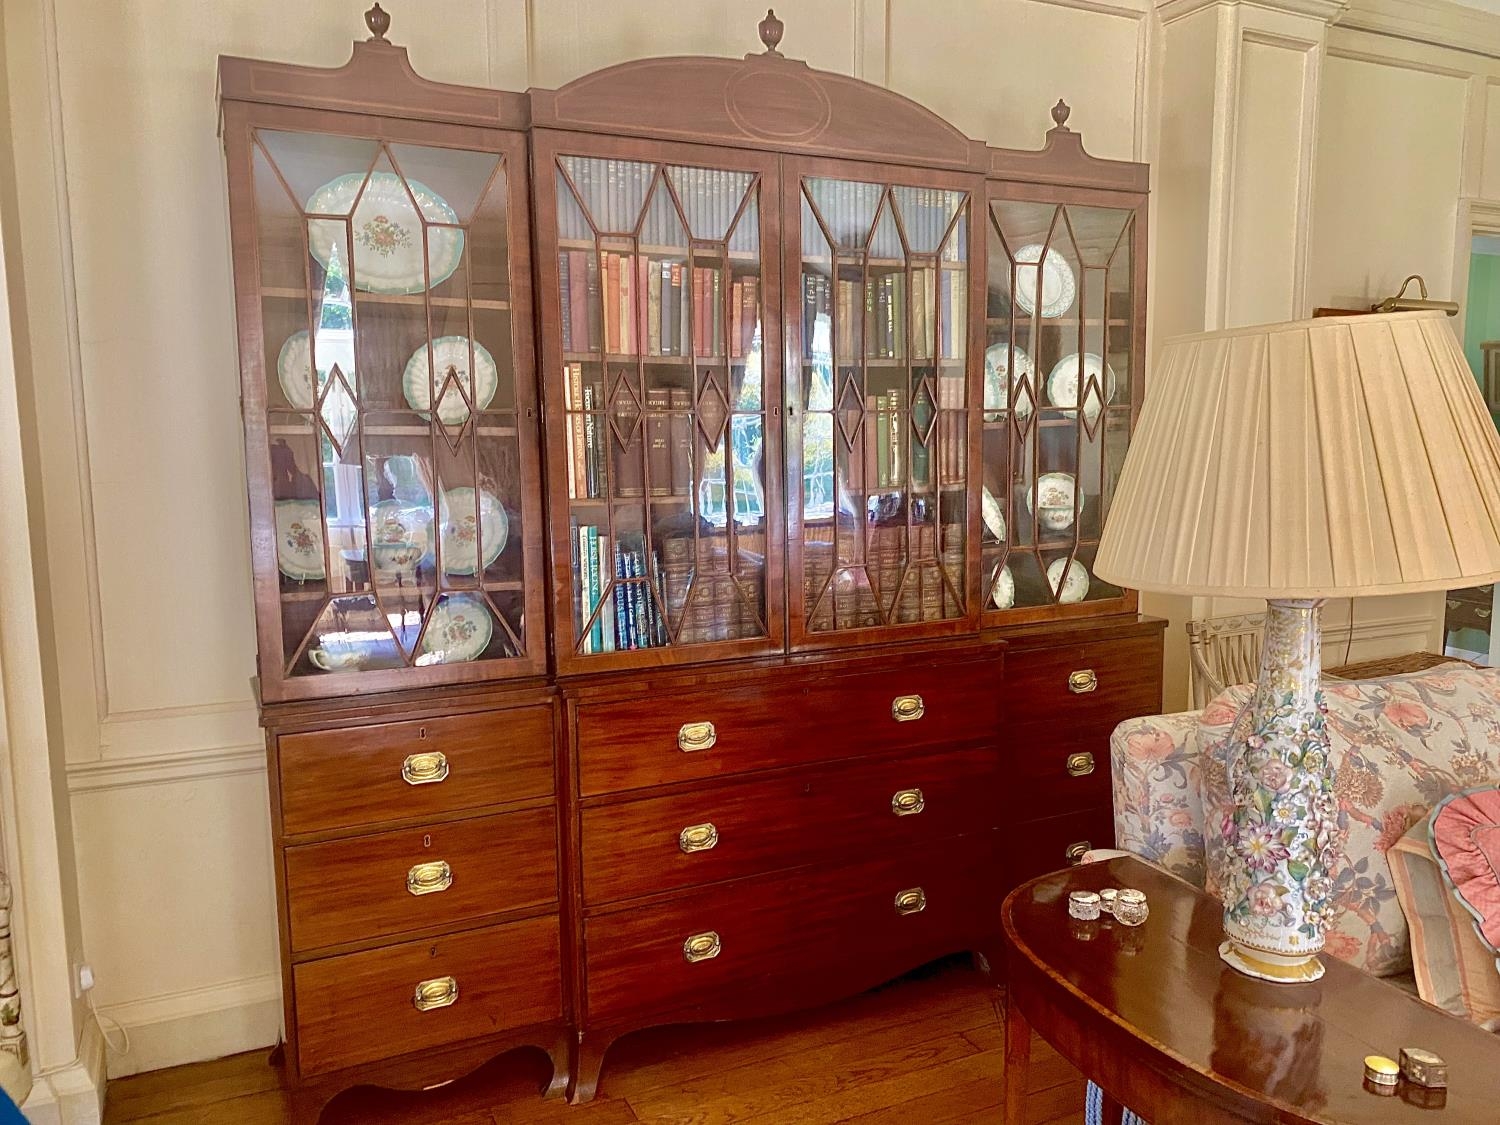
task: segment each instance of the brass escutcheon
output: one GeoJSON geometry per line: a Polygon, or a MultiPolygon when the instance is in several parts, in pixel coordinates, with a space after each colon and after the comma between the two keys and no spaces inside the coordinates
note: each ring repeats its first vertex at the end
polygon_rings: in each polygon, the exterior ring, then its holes
{"type": "Polygon", "coordinates": [[[715,958],[721,953],[721,939],[716,931],[707,931],[689,936],[683,943],[682,949],[686,961],[694,963],[715,958]]]}
{"type": "Polygon", "coordinates": [[[923,912],[927,904],[924,890],[920,886],[899,891],[896,895],[894,901],[894,906],[898,915],[909,915],[923,912]]]}
{"type": "Polygon", "coordinates": [[[424,1012],[450,1006],[457,1002],[459,994],[458,984],[455,978],[448,976],[423,981],[416,985],[413,997],[413,1004],[416,1010],[424,1012]]]}
{"type": "Polygon", "coordinates": [[[411,895],[416,896],[439,893],[448,889],[453,883],[452,870],[447,862],[439,860],[415,865],[409,870],[406,881],[406,888],[411,895]]]}
{"type": "Polygon", "coordinates": [[[1068,687],[1070,692],[1076,694],[1084,694],[1096,690],[1098,683],[1098,677],[1093,669],[1084,669],[1071,672],[1068,678],[1068,687]]]}
{"type": "Polygon", "coordinates": [[[678,840],[681,851],[689,854],[713,849],[719,841],[719,835],[715,825],[710,822],[684,827],[679,834],[678,840]]]}
{"type": "Polygon", "coordinates": [[[894,719],[899,722],[913,721],[922,718],[925,712],[925,707],[922,697],[917,694],[897,696],[891,703],[891,714],[894,719]]]}
{"type": "Polygon", "coordinates": [[[1095,761],[1092,752],[1078,752],[1069,755],[1066,761],[1066,769],[1069,775],[1075,777],[1083,777],[1092,774],[1095,769],[1095,761]]]}
{"type": "Polygon", "coordinates": [[[677,742],[679,749],[684,752],[692,752],[706,750],[714,746],[716,742],[716,729],[711,721],[687,722],[680,727],[677,742]]]}
{"type": "Polygon", "coordinates": [[[449,774],[448,762],[445,754],[439,751],[410,754],[404,761],[401,771],[402,779],[412,786],[443,782],[449,774]]]}
{"type": "Polygon", "coordinates": [[[894,814],[898,816],[908,816],[921,813],[925,807],[925,799],[921,788],[913,788],[901,790],[895,793],[891,800],[891,807],[894,814]]]}

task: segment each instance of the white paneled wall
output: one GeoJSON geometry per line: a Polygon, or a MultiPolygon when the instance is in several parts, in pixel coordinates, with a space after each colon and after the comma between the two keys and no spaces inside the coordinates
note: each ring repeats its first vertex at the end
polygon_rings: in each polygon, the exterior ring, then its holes
{"type": "MultiPolygon", "coordinates": [[[[49,686],[57,705],[75,828],[83,942],[98,979],[95,1003],[131,1029],[135,1050],[110,1062],[116,1074],[269,1043],[277,1036],[279,985],[263,756],[252,697],[253,635],[222,158],[215,131],[214,66],[219,53],[258,55],[323,66],[343,63],[368,0],[28,0],[2,8],[16,179],[15,215],[26,294],[16,349],[36,425],[47,579],[39,614],[56,639],[49,686]]],[[[1253,35],[1237,24],[1241,6],[1141,0],[810,0],[783,7],[785,54],[894,87],[994,145],[1039,145],[1052,101],[1065,98],[1091,152],[1108,157],[1158,160],[1152,336],[1224,320],[1243,322],[1306,312],[1295,305],[1370,298],[1415,269],[1448,288],[1458,194],[1500,193],[1500,72],[1489,59],[1379,34],[1384,0],[1354,0],[1365,30],[1305,36],[1311,0],[1283,28],[1272,1],[1257,5],[1253,35]]],[[[428,78],[513,88],[556,86],[593,69],[646,54],[755,51],[764,0],[389,0],[392,34],[428,78]]],[[[1500,21],[1482,25],[1500,55],[1500,21]]]]}

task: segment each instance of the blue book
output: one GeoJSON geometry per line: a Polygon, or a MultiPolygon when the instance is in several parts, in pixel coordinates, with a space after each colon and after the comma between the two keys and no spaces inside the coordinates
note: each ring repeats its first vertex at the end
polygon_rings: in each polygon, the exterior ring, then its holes
{"type": "MultiPolygon", "coordinates": [[[[591,613],[601,600],[601,589],[599,579],[599,562],[600,558],[598,528],[594,526],[587,526],[588,554],[586,568],[589,585],[589,612],[591,613]]],[[[597,653],[605,651],[603,612],[595,617],[590,633],[590,652],[597,653]]]]}
{"type": "Polygon", "coordinates": [[[626,554],[617,544],[614,551],[614,572],[615,576],[614,605],[617,636],[619,640],[618,646],[621,650],[636,648],[631,634],[628,603],[630,586],[624,581],[629,577],[626,554]]]}

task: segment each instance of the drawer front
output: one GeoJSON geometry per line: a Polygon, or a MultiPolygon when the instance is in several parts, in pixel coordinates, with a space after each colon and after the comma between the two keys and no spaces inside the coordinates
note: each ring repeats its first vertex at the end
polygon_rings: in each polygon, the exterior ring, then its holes
{"type": "Polygon", "coordinates": [[[293,969],[299,1065],[303,1077],[322,1074],[344,1067],[445,1045],[501,1031],[560,1019],[562,1011],[559,923],[555,915],[426,941],[409,943],[301,964],[293,969]],[[449,979],[456,985],[456,998],[447,1004],[449,979]]]}
{"type": "Polygon", "coordinates": [[[1003,754],[1006,776],[1012,780],[1001,802],[1001,808],[1006,822],[1033,818],[1039,814],[1056,814],[1112,805],[1111,767],[1108,738],[1096,738],[1084,743],[1065,741],[1024,733],[1018,737],[1007,738],[1003,754]]]}
{"type": "Polygon", "coordinates": [[[806,770],[773,778],[747,779],[706,790],[586,809],[582,815],[582,852],[585,901],[594,904],[694,886],[828,860],[860,857],[997,826],[999,813],[999,755],[992,747],[806,770]]]}
{"type": "Polygon", "coordinates": [[[278,740],[283,831],[289,834],[357,826],[389,820],[442,815],[505,801],[550,795],[553,790],[553,714],[550,706],[531,707],[285,735],[278,740]]]}
{"type": "Polygon", "coordinates": [[[552,903],[557,899],[555,811],[546,808],[419,827],[286,849],[286,884],[292,948],[299,951],[455,923],[503,911],[552,903]]]}
{"type": "Polygon", "coordinates": [[[599,1025],[647,1017],[694,1020],[736,1017],[789,1007],[788,995],[813,1000],[864,989],[943,954],[983,946],[999,932],[1000,882],[993,832],[913,849],[879,861],[826,867],[687,893],[665,904],[594,917],[585,926],[587,1019],[599,1025]]]}
{"type": "Polygon", "coordinates": [[[1007,886],[1014,886],[1040,875],[1066,867],[1077,862],[1083,851],[1089,848],[1112,848],[1114,844],[1114,821],[1112,808],[1107,804],[1099,807],[1033,821],[1011,824],[1006,830],[1007,886]]]}
{"type": "Polygon", "coordinates": [[[827,677],[775,674],[714,692],[661,693],[635,700],[580,705],[577,732],[581,793],[589,795],[858,756],[887,749],[937,747],[997,737],[1003,689],[998,655],[939,663],[913,663],[909,668],[827,677]]]}
{"type": "Polygon", "coordinates": [[[1099,751],[1106,751],[1109,733],[1122,720],[1161,711],[1163,643],[1160,633],[1119,640],[1015,652],[1006,658],[1007,740],[1019,743],[1031,738],[1055,741],[1061,729],[1072,742],[1100,741],[1099,751]]]}

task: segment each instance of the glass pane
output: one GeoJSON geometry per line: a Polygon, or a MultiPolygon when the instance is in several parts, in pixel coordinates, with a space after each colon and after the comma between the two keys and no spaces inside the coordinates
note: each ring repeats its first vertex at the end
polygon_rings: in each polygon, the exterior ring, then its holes
{"type": "Polygon", "coordinates": [[[289,545],[283,572],[283,620],[289,672],[309,675],[509,657],[523,653],[522,499],[514,354],[510,334],[507,174],[502,157],[489,153],[290,133],[260,132],[254,158],[264,280],[264,312],[278,533],[289,545]]]}
{"type": "Polygon", "coordinates": [[[1133,225],[1131,212],[1118,209],[991,200],[987,330],[982,559],[988,609],[1041,606],[1120,597],[1122,592],[1092,576],[1093,557],[1128,439],[1130,359],[1133,337],[1130,254],[1133,225]]]}
{"type": "Polygon", "coordinates": [[[813,178],[803,182],[801,247],[802,445],[803,617],[806,630],[820,632],[913,623],[963,615],[967,407],[965,381],[968,270],[963,222],[968,198],[961,192],[813,178]]]}
{"type": "Polygon", "coordinates": [[[565,422],[575,654],[589,654],[760,637],[767,635],[765,600],[765,419],[757,176],[743,171],[563,156],[556,170],[561,245],[558,272],[565,422]]]}

